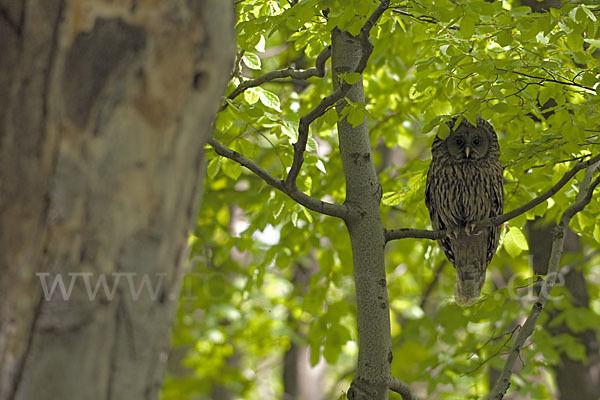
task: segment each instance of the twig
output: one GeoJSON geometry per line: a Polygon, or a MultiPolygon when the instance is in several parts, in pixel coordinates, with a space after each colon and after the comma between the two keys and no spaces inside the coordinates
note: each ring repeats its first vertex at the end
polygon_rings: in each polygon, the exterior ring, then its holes
{"type": "Polygon", "coordinates": [[[554,228],[553,233],[552,248],[546,278],[544,281],[537,300],[534,304],[529,315],[522,328],[519,332],[510,351],[502,372],[491,391],[488,400],[501,400],[504,396],[510,385],[510,380],[516,359],[520,359],[520,352],[526,340],[533,333],[538,318],[541,313],[546,302],[555,283],[560,260],[563,250],[564,237],[570,221],[576,213],[580,212],[591,200],[594,190],[600,183],[600,176],[592,181],[592,176],[596,169],[600,166],[600,162],[596,162],[586,170],[586,174],[580,185],[580,191],[577,196],[575,203],[566,209],[562,216],[558,225],[554,228]]]}
{"type": "Polygon", "coordinates": [[[417,400],[417,399],[412,392],[408,384],[392,376],[389,382],[389,389],[392,391],[397,393],[401,395],[403,400],[417,400]]]}
{"type": "Polygon", "coordinates": [[[443,270],[447,263],[445,259],[440,262],[436,268],[434,272],[434,276],[428,285],[423,294],[420,303],[420,307],[423,311],[438,281],[441,274],[442,274],[443,270]]]}
{"type": "Polygon", "coordinates": [[[560,270],[560,274],[562,275],[566,275],[569,273],[578,266],[586,263],[599,254],[600,254],[600,249],[595,249],[583,257],[582,259],[566,265],[561,268],[560,270]]]}
{"type": "MultiPolygon", "coordinates": [[[[417,16],[409,12],[397,8],[393,8],[392,11],[399,14],[410,17],[417,20],[421,22],[433,24],[439,24],[439,22],[436,18],[427,15],[417,16]]],[[[458,26],[453,25],[448,27],[448,29],[455,30],[459,30],[458,26]]]]}
{"type": "MultiPolygon", "coordinates": [[[[246,90],[250,88],[259,86],[267,82],[277,79],[286,78],[290,77],[297,80],[306,80],[312,77],[323,77],[325,74],[325,64],[331,55],[331,46],[326,46],[319,54],[316,59],[315,66],[307,69],[295,69],[290,67],[269,72],[255,79],[247,80],[242,83],[227,96],[227,99],[232,100],[241,94],[246,90]]],[[[227,101],[221,105],[219,112],[224,110],[228,105],[227,101]]]]}
{"type": "Polygon", "coordinates": [[[327,215],[341,218],[345,218],[348,213],[346,206],[327,202],[316,199],[302,192],[296,187],[288,187],[284,185],[284,181],[278,179],[274,177],[254,162],[241,154],[223,145],[212,137],[208,142],[219,155],[230,159],[240,164],[248,169],[262,179],[269,185],[281,191],[300,204],[313,211],[327,215]]]}
{"type": "Polygon", "coordinates": [[[492,338],[487,341],[482,348],[486,345],[493,340],[496,340],[502,337],[507,335],[509,336],[503,344],[491,355],[481,362],[474,368],[460,375],[463,376],[469,375],[476,371],[489,361],[497,356],[501,353],[504,348],[508,348],[507,344],[513,337],[515,332],[520,329],[521,325],[517,325],[512,332],[507,332],[500,336],[496,338],[492,338]]]}
{"type": "Polygon", "coordinates": [[[550,82],[570,86],[576,87],[587,90],[593,93],[596,93],[595,89],[593,88],[582,85],[558,75],[557,75],[566,80],[559,80],[554,78],[554,75],[544,68],[541,68],[553,78],[546,78],[538,76],[531,75],[523,72],[517,71],[513,71],[501,68],[495,68],[504,72],[508,72],[527,77],[533,79],[537,79],[541,82],[537,82],[536,84],[542,84],[545,82],[550,82]]]}
{"type": "MultiPolygon", "coordinates": [[[[526,212],[550,198],[569,182],[572,177],[579,171],[588,167],[600,161],[600,154],[599,154],[586,161],[583,161],[576,164],[571,170],[567,171],[557,183],[547,191],[524,205],[504,214],[494,217],[485,219],[475,223],[475,230],[489,226],[498,226],[526,212]]],[[[446,237],[446,230],[440,230],[436,231],[402,228],[393,230],[385,230],[386,243],[388,241],[409,238],[422,238],[435,240],[446,237]]]]}

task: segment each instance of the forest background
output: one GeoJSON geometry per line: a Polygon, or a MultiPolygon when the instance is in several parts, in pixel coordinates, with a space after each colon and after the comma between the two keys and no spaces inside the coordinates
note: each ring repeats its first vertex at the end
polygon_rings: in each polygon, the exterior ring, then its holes
{"type": "MultiPolygon", "coordinates": [[[[207,181],[198,224],[190,240],[193,261],[182,292],[174,338],[184,367],[169,377],[163,391],[164,400],[196,396],[219,399],[300,398],[323,399],[343,398],[354,375],[358,346],[355,291],[351,242],[342,220],[311,211],[268,180],[285,180],[293,162],[301,117],[316,115],[307,138],[304,164],[295,181],[300,192],[333,204],[344,204],[346,188],[337,122],[344,119],[354,128],[366,124],[381,190],[381,217],[385,228],[429,229],[430,225],[423,194],[433,136],[448,133],[444,122],[453,115],[473,122],[478,114],[491,122],[499,136],[505,180],[505,213],[538,198],[571,170],[598,153],[600,131],[598,65],[600,8],[592,1],[551,2],[487,1],[392,1],[369,32],[373,50],[363,70],[350,70],[335,80],[350,85],[363,82],[365,100],[348,100],[338,116],[332,104],[322,105],[334,91],[328,52],[335,26],[358,38],[380,1],[294,1],[244,0],[236,2],[238,53],[226,99],[216,119],[214,139],[208,149],[207,181]]],[[[453,302],[454,269],[445,259],[435,241],[397,232],[402,239],[388,241],[385,252],[393,357],[390,373],[408,384],[416,395],[430,399],[482,398],[491,390],[538,295],[547,268],[553,240],[552,229],[585,186],[583,170],[560,190],[505,224],[498,253],[490,266],[481,302],[461,309],[453,302]]],[[[598,338],[600,327],[600,203],[596,197],[570,220],[556,287],[518,357],[507,399],[596,399],[600,389],[598,338]]]]}

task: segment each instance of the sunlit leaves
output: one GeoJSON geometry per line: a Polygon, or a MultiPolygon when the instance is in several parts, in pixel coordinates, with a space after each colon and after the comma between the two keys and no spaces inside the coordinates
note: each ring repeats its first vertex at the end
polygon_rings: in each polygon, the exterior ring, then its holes
{"type": "Polygon", "coordinates": [[[242,59],[244,63],[247,67],[252,69],[259,70],[261,69],[261,63],[260,59],[256,54],[249,52],[245,52],[242,58],[242,59]]]}
{"type": "Polygon", "coordinates": [[[504,249],[513,257],[518,256],[522,251],[530,249],[525,236],[519,228],[515,227],[510,227],[510,228],[504,237],[503,244],[504,249]]]}

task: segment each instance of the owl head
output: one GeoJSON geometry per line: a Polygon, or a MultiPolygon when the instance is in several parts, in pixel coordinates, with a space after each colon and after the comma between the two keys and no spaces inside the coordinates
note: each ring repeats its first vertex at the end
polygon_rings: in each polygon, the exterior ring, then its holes
{"type": "Polygon", "coordinates": [[[497,138],[495,133],[489,123],[481,118],[477,118],[477,126],[474,126],[466,120],[463,120],[458,127],[455,127],[456,118],[448,122],[451,132],[449,136],[444,140],[447,151],[451,159],[458,162],[468,162],[482,159],[490,156],[490,152],[498,149],[497,138]]]}

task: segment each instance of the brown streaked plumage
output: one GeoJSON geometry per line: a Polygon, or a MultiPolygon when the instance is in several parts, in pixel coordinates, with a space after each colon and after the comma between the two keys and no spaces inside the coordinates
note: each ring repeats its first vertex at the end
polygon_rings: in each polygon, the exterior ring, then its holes
{"type": "Polygon", "coordinates": [[[483,219],[503,214],[503,168],[499,161],[500,151],[496,134],[491,125],[481,118],[477,118],[477,127],[464,120],[457,128],[453,129],[454,121],[450,121],[451,134],[444,140],[436,137],[432,146],[432,159],[427,176],[425,200],[434,230],[448,229],[449,235],[438,241],[448,259],[455,267],[457,276],[455,295],[457,303],[461,305],[472,305],[479,296],[484,282],[486,269],[497,249],[500,227],[488,227],[476,232],[471,232],[470,225],[483,219]],[[468,234],[459,235],[460,230],[468,234]]]}

